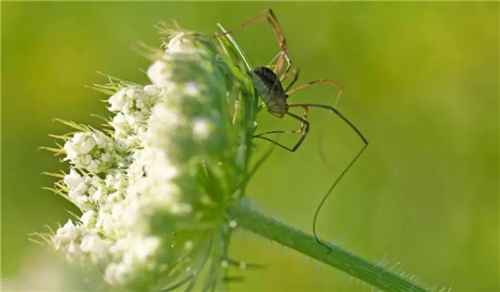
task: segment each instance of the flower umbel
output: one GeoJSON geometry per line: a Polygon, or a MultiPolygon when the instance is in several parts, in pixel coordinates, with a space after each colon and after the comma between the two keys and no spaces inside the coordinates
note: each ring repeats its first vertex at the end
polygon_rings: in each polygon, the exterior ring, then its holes
{"type": "MultiPolygon", "coordinates": [[[[103,288],[145,291],[167,289],[179,282],[186,282],[189,290],[193,288],[207,262],[211,262],[205,277],[204,289],[221,289],[227,263],[227,245],[231,230],[227,208],[240,199],[248,171],[246,165],[250,155],[250,146],[241,151],[241,137],[254,129],[241,122],[240,103],[255,106],[253,90],[235,62],[210,37],[179,29],[171,35],[163,49],[151,54],[152,64],[146,72],[152,84],[139,85],[110,78],[110,83],[96,88],[110,95],[108,109],[113,115],[106,130],[99,130],[69,122],[78,132],[60,137],[66,142],[61,149],[52,149],[69,161],[71,169],[56,184],[54,190],[68,199],[82,211],[82,215],[74,220],[70,220],[50,237],[55,249],[64,251],[69,259],[96,269],[103,275],[103,288]],[[235,102],[243,98],[247,101],[235,102]]],[[[246,117],[255,110],[247,107],[246,117]]]]}

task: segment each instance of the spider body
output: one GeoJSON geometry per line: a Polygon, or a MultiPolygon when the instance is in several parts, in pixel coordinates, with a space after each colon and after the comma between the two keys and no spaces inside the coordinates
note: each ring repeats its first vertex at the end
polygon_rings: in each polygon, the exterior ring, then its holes
{"type": "Polygon", "coordinates": [[[282,118],[288,111],[288,107],[287,100],[288,96],[283,88],[281,83],[277,75],[270,69],[266,67],[256,67],[252,73],[253,83],[257,93],[262,99],[266,105],[269,112],[282,118]]]}

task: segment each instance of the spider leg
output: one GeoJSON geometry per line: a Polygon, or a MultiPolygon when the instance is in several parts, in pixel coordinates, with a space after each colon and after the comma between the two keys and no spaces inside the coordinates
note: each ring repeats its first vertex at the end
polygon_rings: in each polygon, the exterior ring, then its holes
{"type": "Polygon", "coordinates": [[[259,134],[254,136],[255,138],[259,138],[270,142],[286,150],[291,152],[295,152],[300,146],[307,135],[310,127],[309,123],[307,119],[308,113],[308,106],[296,105],[304,108],[304,113],[303,117],[298,116],[292,113],[288,112],[286,114],[297,120],[301,121],[301,127],[297,130],[277,130],[265,132],[259,134]],[[291,148],[267,137],[263,137],[266,135],[273,134],[281,134],[283,133],[302,133],[301,137],[295,145],[291,148]]]}
{"type": "Polygon", "coordinates": [[[276,57],[273,57],[267,66],[267,67],[272,68],[272,67],[276,67],[277,66],[272,64],[279,58],[277,57],[280,57],[282,53],[280,50],[275,56],[276,57]]]}
{"type": "Polygon", "coordinates": [[[285,90],[285,92],[289,92],[288,91],[297,81],[299,77],[300,69],[301,68],[297,68],[295,73],[294,78],[291,82],[287,87],[285,90]]]}
{"type": "Polygon", "coordinates": [[[321,241],[317,235],[316,228],[316,224],[319,213],[325,202],[328,197],[329,197],[333,190],[348,171],[354,164],[366,149],[368,145],[368,141],[357,127],[353,124],[343,115],[339,111],[333,107],[327,105],[319,104],[308,104],[290,104],[289,106],[313,107],[325,109],[331,111],[346,123],[357,134],[364,144],[362,148],[358,152],[356,155],[335,180],[326,193],[322,199],[316,210],[313,221],[313,234],[315,238],[318,243],[324,246],[331,252],[331,248],[321,241]]]}
{"type": "Polygon", "coordinates": [[[343,89],[341,85],[333,81],[327,79],[321,78],[319,78],[299,86],[290,91],[287,90],[291,88],[291,86],[288,86],[286,91],[288,95],[291,95],[296,92],[304,89],[314,84],[324,83],[330,85],[334,87],[338,90],[333,107],[335,107],[336,108],[341,96],[343,92],[343,89]]]}
{"type": "Polygon", "coordinates": [[[221,33],[217,33],[213,34],[214,39],[215,38],[221,37],[227,34],[230,34],[249,25],[249,24],[266,19],[267,21],[272,27],[275,33],[281,50],[279,54],[274,59],[278,58],[277,64],[275,69],[275,73],[283,78],[290,69],[293,63],[287,53],[287,43],[285,38],[280,24],[277,18],[272,9],[265,9],[254,16],[235,27],[232,28],[221,33]],[[279,73],[282,69],[284,62],[288,63],[283,73],[279,73]]]}
{"type": "MultiPolygon", "coordinates": [[[[336,88],[338,92],[336,96],[335,101],[333,107],[336,108],[341,96],[343,92],[342,86],[337,83],[333,81],[322,78],[318,78],[295,88],[290,91],[291,85],[289,85],[285,91],[286,91],[289,96],[296,92],[307,88],[312,85],[319,84],[323,83],[332,86],[336,88]]],[[[323,149],[323,139],[325,135],[320,135],[320,141],[318,145],[318,151],[320,156],[327,166],[330,166],[327,159],[323,149]]],[[[322,132],[325,133],[326,129],[327,122],[325,122],[323,126],[322,132]]]]}

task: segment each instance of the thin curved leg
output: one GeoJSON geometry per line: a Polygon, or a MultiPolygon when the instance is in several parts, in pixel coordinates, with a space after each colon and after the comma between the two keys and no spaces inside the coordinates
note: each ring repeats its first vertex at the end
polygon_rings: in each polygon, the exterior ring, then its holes
{"type": "Polygon", "coordinates": [[[265,19],[272,27],[276,34],[281,51],[279,55],[276,67],[275,72],[278,76],[281,75],[280,80],[283,78],[290,69],[293,63],[287,53],[287,43],[285,38],[280,24],[272,9],[265,9],[254,16],[235,27],[221,33],[215,33],[213,37],[217,38],[234,32],[247,26],[252,23],[265,19]],[[287,64],[283,73],[281,73],[282,68],[285,61],[287,64]]]}
{"type": "Polygon", "coordinates": [[[308,110],[307,106],[300,105],[304,110],[304,117],[301,117],[289,112],[286,113],[293,118],[301,121],[301,127],[297,130],[278,130],[265,132],[254,136],[255,138],[259,138],[270,142],[286,150],[291,152],[295,152],[300,146],[309,132],[310,125],[307,119],[308,114],[308,110]],[[273,134],[280,134],[283,133],[302,133],[302,134],[298,141],[295,145],[291,148],[267,137],[263,137],[266,135],[273,134]]]}
{"type": "Polygon", "coordinates": [[[315,238],[318,243],[324,246],[331,252],[331,248],[322,242],[317,235],[316,228],[316,224],[319,213],[325,202],[332,192],[333,190],[348,171],[354,164],[366,149],[369,143],[368,141],[357,127],[353,124],[344,116],[336,109],[330,106],[321,104],[311,104],[291,104],[288,106],[300,106],[313,107],[320,108],[332,111],[336,115],[343,120],[346,124],[350,126],[353,131],[355,131],[364,144],[362,148],[358,152],[354,158],[351,161],[344,169],[341,173],[334,181],[327,192],[322,199],[316,210],[313,221],[313,234],[315,238]]]}
{"type": "Polygon", "coordinates": [[[333,81],[327,79],[321,78],[319,78],[299,86],[295,88],[288,92],[288,90],[291,86],[290,85],[287,89],[287,95],[291,95],[296,92],[304,89],[310,86],[315,84],[324,83],[332,86],[336,88],[338,91],[335,101],[333,106],[336,108],[338,103],[340,99],[341,94],[343,93],[343,89],[341,85],[333,81]]]}

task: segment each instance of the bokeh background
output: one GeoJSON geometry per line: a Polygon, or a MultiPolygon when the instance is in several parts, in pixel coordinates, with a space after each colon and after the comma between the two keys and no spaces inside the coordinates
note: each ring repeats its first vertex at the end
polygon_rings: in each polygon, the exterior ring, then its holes
{"type": "MultiPolygon", "coordinates": [[[[39,188],[51,185],[53,179],[40,175],[45,171],[56,171],[67,166],[37,147],[54,145],[49,133],[64,133],[68,129],[51,120],[56,117],[94,125],[101,123],[90,113],[107,115],[102,95],[83,86],[106,81],[94,72],[99,71],[137,82],[147,82],[143,71],[149,63],[131,49],[138,40],[157,46],[160,39],[152,25],[160,20],[175,20],[184,27],[209,33],[215,31],[217,21],[230,28],[269,6],[274,9],[282,25],[295,66],[302,68],[300,83],[319,77],[335,80],[346,88],[338,108],[361,129],[372,144],[328,200],[319,218],[318,229],[322,237],[373,261],[420,278],[423,285],[429,287],[452,287],[454,291],[499,291],[499,2],[445,2],[381,2],[377,3],[315,2],[238,3],[226,2],[1,2],[1,79],[2,83],[1,212],[2,282],[11,284],[24,274],[24,285],[7,287],[30,290],[41,289],[50,278],[31,280],[45,264],[35,264],[41,247],[28,241],[27,233],[44,230],[44,224],[64,223],[75,209],[63,199],[39,188]]],[[[249,194],[264,212],[310,233],[314,211],[329,185],[362,145],[355,135],[337,119],[317,110],[311,112],[312,133],[296,154],[276,149],[251,183],[249,194]],[[321,135],[327,161],[318,156],[321,135]]],[[[234,258],[267,265],[263,271],[234,271],[246,277],[242,283],[231,284],[232,290],[302,290],[351,291],[372,289],[342,273],[250,234],[237,234],[231,247],[234,258]]],[[[265,21],[234,33],[254,65],[264,65],[279,51],[274,34],[265,21]]],[[[293,100],[333,104],[334,88],[319,85],[293,96],[293,100]]],[[[289,128],[294,123],[262,113],[258,122],[262,129],[289,128]]],[[[268,148],[266,144],[258,142],[258,154],[268,148]]],[[[281,142],[292,142],[283,136],[281,142]]]]}

